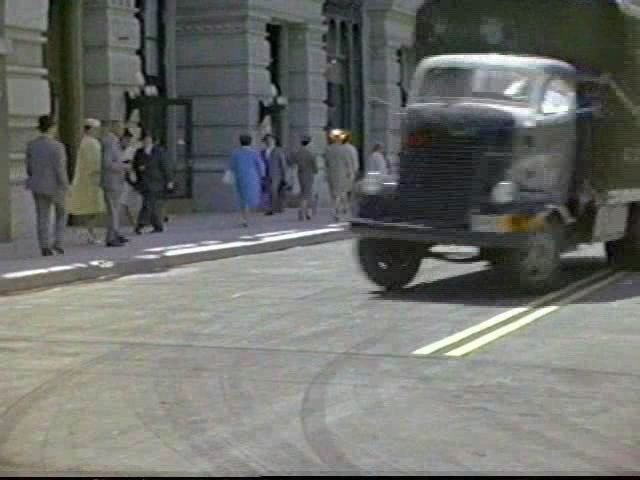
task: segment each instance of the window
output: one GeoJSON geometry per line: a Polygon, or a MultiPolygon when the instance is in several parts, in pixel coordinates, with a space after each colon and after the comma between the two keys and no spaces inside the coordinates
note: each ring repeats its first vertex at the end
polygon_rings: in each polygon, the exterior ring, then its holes
{"type": "Polygon", "coordinates": [[[329,130],[335,128],[349,129],[353,134],[354,145],[360,146],[363,141],[363,129],[361,108],[364,102],[363,96],[362,59],[362,33],[361,29],[362,9],[362,0],[327,0],[324,4],[324,14],[328,28],[326,36],[327,67],[326,65],[328,119],[326,127],[329,130]]]}
{"type": "Polygon", "coordinates": [[[164,0],[137,0],[138,16],[141,27],[142,45],[139,53],[142,59],[143,73],[148,84],[156,85],[160,92],[164,92],[165,83],[164,48],[164,22],[163,18],[164,4],[164,0]]]}
{"type": "Polygon", "coordinates": [[[527,71],[515,71],[495,68],[477,67],[440,67],[433,68],[426,72],[418,96],[422,98],[474,98],[491,99],[522,103],[530,103],[536,78],[536,73],[527,71]]]}
{"type": "Polygon", "coordinates": [[[541,113],[545,115],[562,114],[570,112],[574,108],[575,102],[575,91],[572,85],[567,81],[560,79],[552,79],[547,86],[541,106],[541,113]]]}

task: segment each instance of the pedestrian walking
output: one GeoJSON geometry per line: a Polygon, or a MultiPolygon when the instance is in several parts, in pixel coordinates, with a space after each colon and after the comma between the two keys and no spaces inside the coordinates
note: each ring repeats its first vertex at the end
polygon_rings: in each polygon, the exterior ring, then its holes
{"type": "Polygon", "coordinates": [[[328,146],[325,155],[327,170],[327,177],[330,193],[333,200],[336,222],[349,213],[349,194],[353,188],[356,173],[354,169],[353,157],[349,148],[343,143],[344,133],[340,130],[334,130],[329,133],[328,146]]]}
{"type": "Polygon", "coordinates": [[[368,160],[367,169],[368,172],[373,172],[380,173],[386,175],[390,174],[390,169],[386,158],[384,154],[384,145],[380,143],[376,143],[368,160]]]}
{"type": "Polygon", "coordinates": [[[342,136],[342,142],[347,148],[351,156],[352,168],[355,173],[356,178],[360,169],[360,162],[359,153],[355,146],[353,145],[352,140],[352,134],[346,130],[342,136]]]}
{"type": "Polygon", "coordinates": [[[105,242],[108,247],[121,247],[128,241],[120,232],[120,209],[122,193],[124,188],[127,167],[124,162],[122,150],[120,146],[120,139],[124,132],[121,122],[114,121],[110,125],[110,129],[105,135],[103,139],[102,169],[101,172],[101,184],[104,194],[107,213],[106,237],[105,242]]]}
{"type": "Polygon", "coordinates": [[[143,132],[141,137],[142,145],[136,152],[133,162],[133,169],[139,182],[139,190],[142,195],[142,205],[135,230],[136,234],[141,234],[144,227],[151,224],[154,233],[164,232],[164,224],[163,205],[169,192],[173,189],[174,183],[172,171],[169,167],[166,153],[163,148],[155,143],[151,132],[143,132]]]}
{"type": "Polygon", "coordinates": [[[291,157],[291,166],[297,167],[299,186],[300,184],[300,208],[298,216],[301,221],[305,219],[310,220],[312,216],[312,211],[311,206],[313,201],[314,191],[314,183],[315,177],[318,172],[318,168],[315,156],[310,150],[309,146],[311,142],[311,137],[305,135],[301,139],[301,146],[291,157]]]}
{"type": "Polygon", "coordinates": [[[124,162],[127,166],[127,170],[125,174],[125,181],[122,194],[120,201],[120,207],[126,218],[130,226],[135,230],[137,223],[137,216],[141,209],[141,194],[137,189],[137,179],[132,167],[134,158],[137,151],[140,146],[134,139],[134,135],[129,129],[125,129],[124,133],[120,140],[120,148],[121,148],[124,162]]]}
{"type": "Polygon", "coordinates": [[[249,223],[249,216],[251,209],[256,209],[260,202],[262,169],[260,157],[257,151],[251,148],[252,140],[251,135],[240,135],[240,148],[235,149],[232,154],[228,172],[233,177],[242,217],[243,226],[247,227],[249,223]]]}
{"type": "Polygon", "coordinates": [[[278,139],[271,134],[266,134],[263,139],[265,146],[263,153],[266,163],[267,168],[266,177],[266,184],[270,192],[271,203],[270,208],[265,215],[272,215],[275,213],[282,213],[284,209],[284,205],[287,183],[286,185],[287,163],[286,154],[282,148],[278,139]]]}
{"type": "Polygon", "coordinates": [[[87,229],[87,240],[90,245],[99,243],[95,230],[100,217],[105,211],[103,192],[100,186],[102,146],[98,139],[101,123],[95,119],[86,119],[83,137],[81,141],[76,160],[73,179],[69,193],[68,202],[68,213],[78,219],[87,229]]]}
{"type": "Polygon", "coordinates": [[[51,117],[47,115],[38,118],[38,128],[40,135],[35,139],[29,142],[26,149],[26,161],[27,179],[26,186],[32,193],[36,209],[38,242],[43,256],[51,256],[55,253],[64,254],[63,245],[64,235],[67,219],[65,207],[65,198],[69,185],[67,170],[67,156],[64,145],[54,138],[57,130],[55,123],[51,117]],[[50,243],[51,213],[53,207],[55,215],[55,239],[53,247],[50,243]]]}
{"type": "Polygon", "coordinates": [[[360,157],[358,151],[352,142],[352,136],[351,132],[345,131],[342,137],[342,142],[347,148],[351,156],[352,170],[354,172],[352,184],[348,192],[348,200],[349,210],[352,212],[355,201],[355,190],[356,182],[360,177],[360,157]]]}

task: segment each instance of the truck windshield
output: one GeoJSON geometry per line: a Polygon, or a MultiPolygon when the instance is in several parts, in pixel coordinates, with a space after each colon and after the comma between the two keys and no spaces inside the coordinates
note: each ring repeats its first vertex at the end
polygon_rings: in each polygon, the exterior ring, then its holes
{"type": "Polygon", "coordinates": [[[422,100],[432,98],[472,98],[491,99],[522,103],[530,103],[537,74],[532,71],[518,71],[486,67],[442,67],[429,69],[425,74],[422,84],[417,93],[417,97],[422,100]]]}

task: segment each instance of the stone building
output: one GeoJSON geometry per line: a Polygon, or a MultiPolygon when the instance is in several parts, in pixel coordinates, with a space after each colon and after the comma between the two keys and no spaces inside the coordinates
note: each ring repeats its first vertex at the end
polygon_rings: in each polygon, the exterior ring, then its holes
{"type": "Polygon", "coordinates": [[[411,72],[416,12],[423,2],[419,0],[0,0],[0,239],[20,238],[32,228],[32,203],[24,187],[24,145],[34,135],[37,116],[53,112],[58,118],[61,136],[73,156],[85,116],[104,120],[150,118],[175,160],[182,188],[173,203],[176,209],[204,211],[228,211],[235,207],[233,195],[221,180],[229,153],[241,132],[251,132],[257,140],[266,131],[274,131],[288,148],[296,145],[301,134],[311,135],[318,155],[324,150],[326,128],[337,127],[352,129],[357,146],[367,153],[374,142],[383,141],[393,155],[398,149],[399,115],[411,72]]]}

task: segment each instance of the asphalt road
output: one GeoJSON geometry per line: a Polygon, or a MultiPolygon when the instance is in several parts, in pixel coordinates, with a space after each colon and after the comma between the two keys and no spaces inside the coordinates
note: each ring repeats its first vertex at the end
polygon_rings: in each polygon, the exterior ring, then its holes
{"type": "MultiPolygon", "coordinates": [[[[481,264],[463,265],[426,261],[416,282],[402,293],[382,294],[363,277],[354,262],[351,241],[195,265],[160,274],[72,286],[0,299],[0,475],[163,475],[438,474],[619,474],[640,472],[640,274],[628,273],[607,279],[608,284],[566,305],[553,298],[546,314],[460,357],[449,353],[506,325],[516,326],[512,318],[427,355],[413,353],[530,302],[481,264]]],[[[590,248],[566,260],[567,285],[603,270],[602,248],[590,248]]],[[[541,311],[535,305],[517,317],[541,311]]]]}

